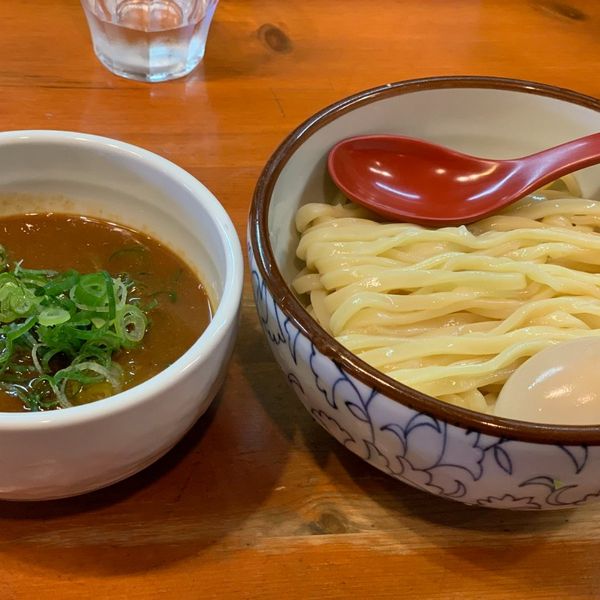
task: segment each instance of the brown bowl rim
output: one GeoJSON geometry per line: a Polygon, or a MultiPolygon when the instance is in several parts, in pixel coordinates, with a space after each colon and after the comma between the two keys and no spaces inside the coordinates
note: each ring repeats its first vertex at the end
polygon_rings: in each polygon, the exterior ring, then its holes
{"type": "Polygon", "coordinates": [[[268,213],[275,182],[296,149],[315,132],[341,115],[380,99],[423,90],[454,88],[494,89],[539,95],[562,100],[600,112],[600,100],[568,89],[531,81],[489,76],[440,76],[398,81],[362,91],[327,106],[303,122],[284,139],[268,160],[256,184],[249,216],[249,235],[258,268],[270,292],[283,312],[314,345],[316,349],[353,377],[395,402],[467,430],[488,434],[504,439],[549,444],[576,445],[600,445],[600,426],[548,425],[520,421],[487,415],[449,404],[417,391],[391,378],[372,367],[353,354],[322,329],[305,310],[283,278],[275,262],[268,231],[268,213]]]}

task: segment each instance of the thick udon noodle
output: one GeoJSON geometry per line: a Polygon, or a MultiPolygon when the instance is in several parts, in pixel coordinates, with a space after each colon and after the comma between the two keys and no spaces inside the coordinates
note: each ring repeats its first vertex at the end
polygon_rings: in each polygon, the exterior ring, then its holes
{"type": "Polygon", "coordinates": [[[492,412],[500,388],[517,366],[548,345],[579,337],[600,335],[600,202],[580,198],[575,181],[568,178],[521,201],[501,213],[468,226],[431,229],[411,224],[383,222],[366,210],[344,200],[334,205],[317,203],[301,206],[295,220],[301,236],[296,255],[306,265],[293,282],[294,289],[306,301],[308,310],[323,328],[361,359],[395,379],[439,399],[482,412],[492,412]]]}

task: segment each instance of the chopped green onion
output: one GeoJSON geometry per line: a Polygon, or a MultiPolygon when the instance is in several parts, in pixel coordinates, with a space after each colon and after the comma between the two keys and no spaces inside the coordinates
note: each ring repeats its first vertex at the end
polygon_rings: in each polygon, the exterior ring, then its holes
{"type": "Polygon", "coordinates": [[[76,285],[71,288],[69,295],[78,308],[91,311],[95,310],[104,311],[108,311],[107,300],[107,290],[103,273],[94,273],[90,274],[82,275],[76,285]]]}
{"type": "Polygon", "coordinates": [[[136,259],[137,262],[142,262],[149,253],[149,249],[143,244],[135,243],[135,244],[124,246],[118,250],[113,253],[109,258],[109,263],[119,258],[129,256],[136,259]]]}
{"type": "Polygon", "coordinates": [[[163,295],[167,296],[172,303],[178,302],[177,301],[177,293],[173,290],[160,290],[148,295],[150,298],[154,298],[158,299],[159,296],[163,295]]]}
{"type": "Polygon", "coordinates": [[[35,316],[31,316],[21,323],[13,323],[5,327],[5,334],[7,339],[12,341],[22,336],[26,333],[35,325],[37,320],[35,316]]]}
{"type": "Polygon", "coordinates": [[[136,343],[140,342],[144,335],[146,329],[147,321],[146,317],[142,311],[137,307],[132,305],[127,305],[117,316],[115,320],[115,325],[118,332],[128,343],[136,343]]]}
{"type": "Polygon", "coordinates": [[[137,287],[128,275],[113,277],[106,271],[82,274],[72,269],[62,272],[47,270],[26,269],[18,261],[10,272],[4,248],[0,245],[0,387],[7,393],[20,399],[27,410],[36,411],[59,407],[65,408],[77,402],[77,394],[90,384],[109,384],[115,394],[122,389],[124,375],[118,364],[113,361],[114,352],[135,347],[142,341],[148,326],[147,307],[143,311],[137,304],[139,299],[129,298],[129,292],[137,287]]]}
{"type": "Polygon", "coordinates": [[[105,291],[106,297],[108,304],[108,319],[110,320],[115,318],[116,310],[115,290],[115,286],[112,278],[105,270],[102,273],[104,279],[105,285],[105,291]]]}
{"type": "Polygon", "coordinates": [[[71,316],[69,312],[63,308],[54,306],[45,308],[41,311],[38,317],[39,323],[44,326],[53,326],[61,324],[69,320],[71,316]]]}
{"type": "Polygon", "coordinates": [[[9,323],[19,318],[29,316],[34,310],[36,302],[35,294],[13,274],[4,272],[0,274],[0,322],[9,323]]]}
{"type": "Polygon", "coordinates": [[[60,273],[44,286],[41,294],[48,296],[56,296],[66,292],[76,285],[80,276],[77,272],[71,269],[63,273],[60,273]]]}

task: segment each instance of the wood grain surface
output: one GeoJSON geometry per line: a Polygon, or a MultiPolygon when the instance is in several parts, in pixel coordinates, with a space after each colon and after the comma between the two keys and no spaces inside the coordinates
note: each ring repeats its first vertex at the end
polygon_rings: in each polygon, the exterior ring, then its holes
{"type": "MultiPolygon", "coordinates": [[[[164,598],[474,598],[600,598],[600,507],[534,514],[471,508],[423,494],[374,470],[341,447],[308,417],[278,370],[260,333],[247,279],[239,339],[226,384],[209,412],[171,453],[140,474],[107,489],[78,498],[45,503],[0,503],[0,598],[164,598]]],[[[310,114],[345,95],[390,81],[440,74],[481,74],[533,79],[600,97],[600,3],[595,0],[221,0],[215,17],[204,63],[185,80],[151,86],[116,78],[95,60],[78,0],[5,0],[0,3],[0,129],[66,129],[106,135],[143,146],[178,163],[206,184],[226,206],[243,240],[253,186],[266,159],[285,135],[310,114]]]]}

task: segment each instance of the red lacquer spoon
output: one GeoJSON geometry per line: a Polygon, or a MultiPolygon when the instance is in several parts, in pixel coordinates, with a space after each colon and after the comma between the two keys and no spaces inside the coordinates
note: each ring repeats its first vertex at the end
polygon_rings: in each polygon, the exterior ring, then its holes
{"type": "Polygon", "coordinates": [[[391,135],[371,135],[348,138],[336,144],[330,152],[328,159],[328,168],[334,182],[349,198],[394,221],[406,221],[430,226],[455,225],[472,222],[501,209],[559,177],[585,167],[600,163],[600,132],[525,157],[509,160],[494,160],[475,157],[418,139],[391,135]]]}

